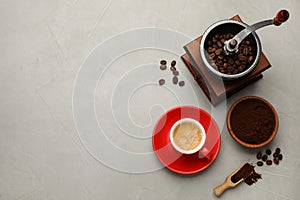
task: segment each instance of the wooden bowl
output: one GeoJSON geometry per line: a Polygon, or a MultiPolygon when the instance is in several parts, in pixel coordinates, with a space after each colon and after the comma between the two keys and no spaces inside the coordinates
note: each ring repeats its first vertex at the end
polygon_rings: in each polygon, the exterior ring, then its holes
{"type": "Polygon", "coordinates": [[[227,116],[227,127],[230,134],[235,141],[241,145],[245,147],[252,148],[259,148],[264,146],[270,143],[275,137],[277,133],[279,123],[278,120],[278,116],[276,111],[272,105],[266,100],[262,98],[255,96],[248,96],[241,98],[234,103],[229,110],[227,116]],[[233,129],[231,123],[232,112],[234,111],[238,104],[247,100],[248,100],[251,99],[257,100],[262,102],[270,108],[274,116],[275,120],[275,125],[273,131],[268,139],[258,144],[248,143],[238,138],[233,129]]]}

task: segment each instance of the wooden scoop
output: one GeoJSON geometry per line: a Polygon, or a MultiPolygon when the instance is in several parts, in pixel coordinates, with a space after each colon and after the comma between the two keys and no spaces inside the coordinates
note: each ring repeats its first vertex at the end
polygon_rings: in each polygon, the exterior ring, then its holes
{"type": "Polygon", "coordinates": [[[254,171],[254,167],[248,163],[245,163],[226,177],[225,181],[220,185],[214,188],[214,192],[216,196],[220,196],[223,192],[229,188],[235,187],[236,186],[240,183],[242,182],[251,175],[254,171]],[[232,179],[233,176],[237,177],[238,173],[242,174],[240,173],[243,172],[243,176],[241,177],[240,178],[237,182],[233,182],[232,179]]]}

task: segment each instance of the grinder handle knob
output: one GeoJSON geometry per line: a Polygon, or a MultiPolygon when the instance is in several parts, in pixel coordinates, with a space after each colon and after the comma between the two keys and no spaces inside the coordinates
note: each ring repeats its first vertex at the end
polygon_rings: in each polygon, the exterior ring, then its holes
{"type": "Polygon", "coordinates": [[[278,26],[282,24],[284,22],[288,20],[289,16],[289,12],[286,10],[280,10],[276,15],[273,20],[274,25],[278,26]]]}

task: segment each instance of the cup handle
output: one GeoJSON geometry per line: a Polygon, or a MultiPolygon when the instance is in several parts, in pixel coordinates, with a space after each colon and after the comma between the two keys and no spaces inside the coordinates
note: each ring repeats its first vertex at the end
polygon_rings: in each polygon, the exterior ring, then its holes
{"type": "Polygon", "coordinates": [[[205,158],[209,160],[212,160],[213,159],[213,155],[211,151],[210,151],[205,147],[204,147],[200,149],[198,154],[198,158],[201,159],[205,158]]]}

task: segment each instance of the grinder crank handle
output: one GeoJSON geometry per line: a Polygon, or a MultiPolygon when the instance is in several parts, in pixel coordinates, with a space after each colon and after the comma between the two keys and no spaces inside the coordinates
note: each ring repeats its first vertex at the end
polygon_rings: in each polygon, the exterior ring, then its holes
{"type": "Polygon", "coordinates": [[[279,26],[280,25],[284,22],[288,20],[289,16],[289,12],[286,10],[280,10],[273,19],[261,21],[262,22],[258,22],[247,27],[234,36],[232,39],[225,41],[224,49],[224,53],[227,55],[233,54],[234,53],[238,51],[239,44],[251,33],[263,27],[271,25],[279,26]]]}

